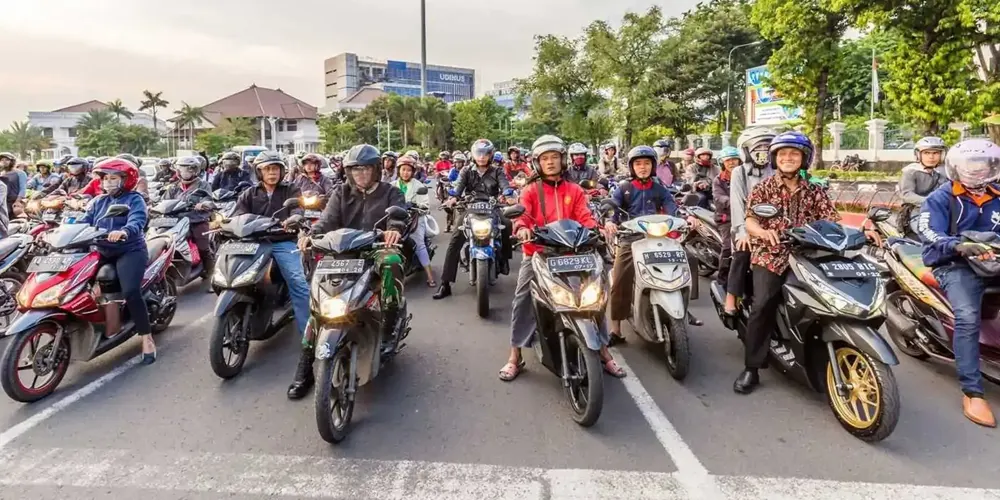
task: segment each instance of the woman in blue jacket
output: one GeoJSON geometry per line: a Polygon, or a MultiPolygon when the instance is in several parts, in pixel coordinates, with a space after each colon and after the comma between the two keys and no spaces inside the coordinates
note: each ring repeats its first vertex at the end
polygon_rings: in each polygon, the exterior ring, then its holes
{"type": "Polygon", "coordinates": [[[112,158],[96,164],[94,172],[100,179],[104,194],[94,200],[81,223],[108,230],[107,241],[98,242],[98,250],[105,261],[114,264],[130,316],[142,341],[142,364],[152,364],[156,358],[156,348],[152,338],[148,311],[142,296],[141,283],[148,259],[147,247],[143,235],[147,219],[146,205],[142,196],[134,190],[138,182],[139,175],[136,167],[127,160],[112,158]],[[127,205],[129,209],[128,215],[100,218],[111,205],[127,205]]]}

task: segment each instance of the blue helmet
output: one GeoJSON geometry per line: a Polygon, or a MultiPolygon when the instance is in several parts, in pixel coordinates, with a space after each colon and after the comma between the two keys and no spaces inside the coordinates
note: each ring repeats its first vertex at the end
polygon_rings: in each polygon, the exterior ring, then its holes
{"type": "Polygon", "coordinates": [[[501,152],[498,151],[494,153],[493,157],[493,161],[499,163],[503,162],[503,156],[501,152]]]}
{"type": "Polygon", "coordinates": [[[730,147],[723,148],[719,156],[719,161],[724,161],[731,158],[740,159],[740,153],[738,149],[730,146],[730,147]]]}
{"type": "Polygon", "coordinates": [[[789,131],[777,135],[771,142],[769,150],[769,163],[777,169],[777,152],[782,149],[787,148],[794,148],[800,150],[803,154],[803,162],[799,170],[807,170],[812,163],[814,152],[814,148],[810,139],[805,135],[796,131],[789,131]]]}

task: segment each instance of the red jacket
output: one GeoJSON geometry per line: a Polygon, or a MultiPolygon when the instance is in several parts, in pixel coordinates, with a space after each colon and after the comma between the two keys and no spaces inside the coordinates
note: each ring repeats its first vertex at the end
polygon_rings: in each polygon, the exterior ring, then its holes
{"type": "MultiPolygon", "coordinates": [[[[538,182],[525,186],[520,195],[520,204],[524,206],[526,210],[524,214],[514,221],[513,229],[515,233],[520,229],[525,228],[533,229],[555,221],[565,219],[575,220],[585,227],[593,229],[597,227],[598,223],[593,217],[588,205],[587,195],[579,185],[567,181],[561,180],[554,184],[547,182],[541,182],[545,199],[545,211],[543,215],[538,193],[538,182]]],[[[537,245],[526,243],[523,246],[525,256],[532,256],[537,250],[537,245]]]]}
{"type": "Polygon", "coordinates": [[[85,188],[79,191],[79,194],[88,195],[92,197],[98,196],[103,193],[102,189],[101,180],[95,177],[85,188]]]}
{"type": "Polygon", "coordinates": [[[524,162],[513,163],[509,161],[507,161],[504,166],[504,172],[510,182],[519,172],[523,172],[526,176],[531,177],[532,173],[531,168],[524,162]]]}

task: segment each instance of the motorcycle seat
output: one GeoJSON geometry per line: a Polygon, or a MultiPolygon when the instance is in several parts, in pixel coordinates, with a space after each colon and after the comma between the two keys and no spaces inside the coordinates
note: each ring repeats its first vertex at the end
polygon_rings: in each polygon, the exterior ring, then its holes
{"type": "Polygon", "coordinates": [[[10,254],[21,245],[21,240],[17,238],[6,238],[0,241],[0,259],[6,258],[10,254]]]}
{"type": "Polygon", "coordinates": [[[117,271],[114,263],[104,262],[100,267],[96,275],[97,282],[108,283],[117,282],[117,271]]]}
{"type": "Polygon", "coordinates": [[[165,236],[163,237],[154,237],[147,240],[148,257],[147,262],[148,267],[164,250],[168,246],[170,242],[169,236],[165,236]]]}
{"type": "Polygon", "coordinates": [[[715,213],[704,208],[696,206],[691,206],[687,208],[689,212],[701,221],[709,225],[714,228],[718,227],[715,221],[715,213]]]}
{"type": "Polygon", "coordinates": [[[932,272],[932,268],[924,264],[922,258],[922,246],[909,244],[900,244],[893,247],[902,264],[927,286],[937,289],[939,285],[932,272]]]}

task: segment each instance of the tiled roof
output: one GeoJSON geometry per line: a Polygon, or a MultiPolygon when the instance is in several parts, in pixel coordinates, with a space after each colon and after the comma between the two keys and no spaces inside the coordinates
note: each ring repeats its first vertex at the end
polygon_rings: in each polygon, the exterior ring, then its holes
{"type": "Polygon", "coordinates": [[[52,111],[55,112],[80,112],[85,113],[94,110],[103,110],[108,108],[108,104],[96,100],[92,100],[86,102],[63,108],[52,111]]]}
{"type": "Polygon", "coordinates": [[[270,89],[253,85],[248,88],[204,106],[206,117],[217,124],[220,118],[246,117],[250,118],[266,116],[287,119],[317,119],[317,108],[285,93],[279,89],[270,89]]]}

